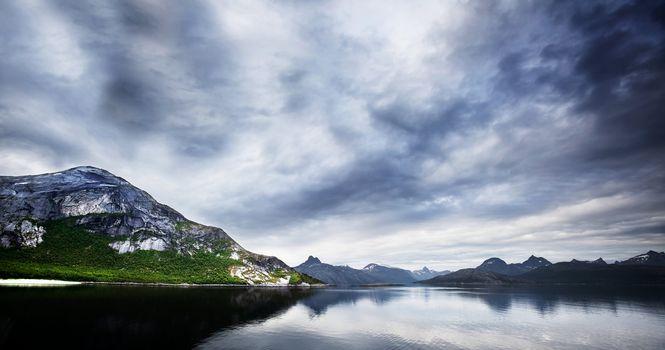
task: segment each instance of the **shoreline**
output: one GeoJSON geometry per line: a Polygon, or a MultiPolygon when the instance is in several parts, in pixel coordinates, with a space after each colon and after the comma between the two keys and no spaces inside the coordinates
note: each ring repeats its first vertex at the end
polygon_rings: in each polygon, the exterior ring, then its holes
{"type": "Polygon", "coordinates": [[[142,282],[115,282],[93,281],[72,281],[62,280],[40,279],[0,279],[0,287],[37,287],[70,286],[93,285],[112,285],[135,286],[173,287],[217,287],[250,288],[254,287],[267,288],[324,288],[328,285],[290,285],[268,284],[256,284],[252,285],[238,284],[201,284],[179,283],[142,282]]]}
{"type": "Polygon", "coordinates": [[[81,285],[83,282],[71,281],[60,280],[42,279],[0,279],[0,286],[55,286],[66,286],[81,285]]]}

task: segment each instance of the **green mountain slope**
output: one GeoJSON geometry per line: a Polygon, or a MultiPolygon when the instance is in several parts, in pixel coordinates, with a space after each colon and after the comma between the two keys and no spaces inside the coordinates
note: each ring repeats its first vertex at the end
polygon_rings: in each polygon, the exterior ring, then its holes
{"type": "Polygon", "coordinates": [[[244,249],[221,229],[192,222],[174,210],[157,202],[149,195],[120,178],[100,169],[88,167],[80,167],[57,173],[31,176],[0,177],[0,278],[43,278],[87,281],[219,284],[251,284],[299,285],[321,282],[296,271],[277,258],[253,253],[244,249]]]}

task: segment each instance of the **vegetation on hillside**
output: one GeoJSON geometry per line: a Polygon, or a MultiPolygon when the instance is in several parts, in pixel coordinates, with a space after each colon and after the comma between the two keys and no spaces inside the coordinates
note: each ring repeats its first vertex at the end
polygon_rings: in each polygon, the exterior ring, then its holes
{"type": "Polygon", "coordinates": [[[75,225],[76,218],[50,221],[39,223],[47,229],[43,237],[44,241],[35,248],[11,249],[0,249],[0,278],[41,278],[88,281],[123,282],[197,283],[202,284],[246,284],[243,280],[229,274],[229,267],[242,264],[238,261],[230,258],[230,252],[222,250],[211,252],[200,252],[190,256],[179,255],[174,251],[138,251],[130,253],[119,254],[111,248],[109,244],[125,237],[111,237],[99,234],[91,233],[75,225]]]}

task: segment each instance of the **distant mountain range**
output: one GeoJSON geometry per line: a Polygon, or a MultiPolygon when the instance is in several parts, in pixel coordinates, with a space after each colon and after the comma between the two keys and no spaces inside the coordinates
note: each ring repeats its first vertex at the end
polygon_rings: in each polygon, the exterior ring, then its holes
{"type": "Polygon", "coordinates": [[[394,267],[390,267],[372,263],[367,265],[362,269],[355,269],[348,266],[339,266],[323,263],[316,257],[310,256],[305,262],[295,267],[296,271],[300,272],[332,285],[342,285],[346,286],[361,285],[386,284],[407,284],[445,274],[450,271],[433,271],[424,266],[421,270],[411,271],[394,267]]]}
{"type": "Polygon", "coordinates": [[[602,258],[592,261],[582,261],[574,259],[569,262],[552,263],[545,258],[532,255],[522,263],[508,263],[497,257],[489,258],[475,268],[462,269],[454,272],[446,271],[434,271],[424,267],[420,270],[413,271],[371,263],[361,269],[355,269],[348,266],[339,266],[323,263],[316,257],[311,256],[303,263],[295,267],[296,271],[311,276],[328,284],[348,286],[358,285],[397,284],[421,283],[432,285],[502,285],[525,284],[665,284],[665,252],[650,251],[623,261],[608,265],[602,258]]]}
{"type": "Polygon", "coordinates": [[[665,252],[650,251],[624,261],[608,264],[601,258],[594,261],[581,261],[573,259],[569,262],[551,263],[545,259],[532,256],[523,263],[515,264],[506,264],[503,260],[496,258],[488,259],[476,268],[464,269],[442,276],[419,282],[431,285],[503,285],[526,284],[586,284],[641,285],[648,284],[661,285],[665,284],[665,252]]]}

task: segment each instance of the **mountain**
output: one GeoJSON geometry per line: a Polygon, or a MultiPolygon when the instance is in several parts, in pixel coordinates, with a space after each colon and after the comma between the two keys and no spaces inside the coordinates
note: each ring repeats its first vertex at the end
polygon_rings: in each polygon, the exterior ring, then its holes
{"type": "Polygon", "coordinates": [[[429,279],[433,278],[437,276],[449,274],[451,272],[447,270],[441,271],[436,271],[428,269],[426,266],[419,270],[417,270],[411,271],[411,274],[415,280],[420,281],[429,279]]]}
{"type": "Polygon", "coordinates": [[[311,267],[313,266],[322,264],[322,262],[316,257],[314,257],[310,255],[306,261],[299,266],[307,267],[311,267]]]}
{"type": "Polygon", "coordinates": [[[410,271],[403,269],[392,267],[384,266],[373,263],[366,265],[363,269],[366,273],[375,278],[383,283],[396,283],[400,284],[407,283],[412,283],[416,281],[410,271]]]}
{"type": "Polygon", "coordinates": [[[540,267],[551,265],[552,263],[546,259],[541,257],[537,257],[533,255],[531,255],[528,259],[520,264],[522,268],[528,271],[539,268],[540,267]]]}
{"type": "MultiPolygon", "coordinates": [[[[494,257],[486,260],[480,265],[476,267],[477,270],[482,271],[491,272],[500,274],[509,275],[518,274],[522,272],[520,268],[514,266],[510,266],[503,260],[499,258],[494,257]]],[[[515,265],[514,263],[510,265],[515,265]]]]}
{"type": "Polygon", "coordinates": [[[316,257],[310,256],[307,260],[301,264],[295,267],[295,270],[315,278],[326,283],[336,285],[364,285],[393,283],[400,284],[411,283],[415,281],[410,271],[392,267],[388,267],[376,264],[370,264],[360,270],[352,268],[348,266],[337,266],[323,263],[316,257]]]}
{"type": "Polygon", "coordinates": [[[552,264],[547,259],[531,255],[527,260],[521,263],[517,263],[507,264],[506,262],[499,258],[494,257],[486,260],[476,268],[482,271],[492,272],[511,276],[515,276],[543,266],[547,266],[552,264]]]}
{"type": "Polygon", "coordinates": [[[636,256],[621,262],[617,262],[617,264],[624,265],[638,265],[661,266],[665,266],[665,252],[658,252],[650,250],[647,253],[636,256]]]}
{"type": "Polygon", "coordinates": [[[582,267],[586,264],[599,265],[607,265],[607,264],[602,258],[598,258],[598,259],[592,261],[582,260],[573,259],[568,263],[572,266],[577,266],[582,267]]]}
{"type": "Polygon", "coordinates": [[[220,228],[200,224],[189,220],[173,209],[158,202],[147,193],[105,170],[84,166],[60,172],[29,176],[0,176],[0,248],[0,277],[54,278],[102,281],[124,281],[190,283],[299,284],[304,281],[318,282],[297,272],[275,257],[261,255],[247,251],[220,228]]]}
{"type": "Polygon", "coordinates": [[[354,269],[348,266],[336,266],[323,263],[317,258],[309,255],[309,258],[303,263],[295,267],[295,270],[299,272],[313,277],[328,284],[335,285],[361,285],[382,283],[379,280],[371,276],[362,270],[354,269]]]}
{"type": "Polygon", "coordinates": [[[437,285],[510,285],[522,284],[541,285],[639,285],[665,285],[665,266],[660,265],[663,253],[652,251],[615,264],[607,264],[602,258],[592,261],[582,261],[574,259],[569,262],[563,262],[552,264],[546,259],[532,256],[523,263],[515,264],[506,264],[503,260],[496,258],[488,259],[476,268],[464,269],[442,276],[419,282],[424,284],[437,285]]]}
{"type": "Polygon", "coordinates": [[[600,259],[595,261],[583,261],[573,260],[570,262],[562,262],[546,266],[523,274],[519,276],[520,278],[542,284],[584,284],[607,285],[665,285],[665,267],[649,265],[635,265],[607,264],[600,259]]]}
{"type": "Polygon", "coordinates": [[[594,264],[601,265],[607,265],[607,263],[601,258],[599,258],[591,262],[594,264]]]}
{"type": "Polygon", "coordinates": [[[519,278],[489,271],[482,270],[477,268],[467,268],[450,273],[442,276],[438,276],[428,280],[417,282],[420,283],[441,286],[468,285],[502,285],[523,284],[528,282],[519,278]]]}

